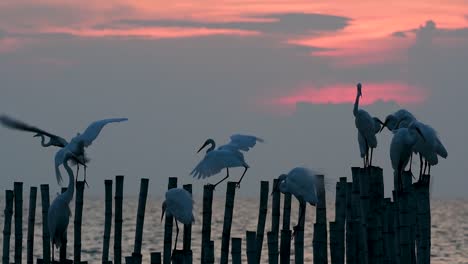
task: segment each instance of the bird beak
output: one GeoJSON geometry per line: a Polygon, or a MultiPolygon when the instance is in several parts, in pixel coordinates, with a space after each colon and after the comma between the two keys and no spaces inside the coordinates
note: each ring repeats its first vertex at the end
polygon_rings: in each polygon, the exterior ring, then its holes
{"type": "Polygon", "coordinates": [[[33,136],[34,137],[39,137],[41,135],[38,133],[33,136]]]}
{"type": "Polygon", "coordinates": [[[202,146],[197,152],[198,153],[206,147],[209,143],[207,142],[205,142],[202,146]]]}
{"type": "Polygon", "coordinates": [[[162,222],[165,212],[166,208],[167,207],[163,206],[162,211],[161,218],[161,222],[162,222]]]}
{"type": "MultiPolygon", "coordinates": [[[[380,134],[386,126],[388,121],[387,118],[383,124],[382,122],[382,126],[379,132],[380,134]]],[[[379,121],[381,122],[380,119],[379,121]]]]}

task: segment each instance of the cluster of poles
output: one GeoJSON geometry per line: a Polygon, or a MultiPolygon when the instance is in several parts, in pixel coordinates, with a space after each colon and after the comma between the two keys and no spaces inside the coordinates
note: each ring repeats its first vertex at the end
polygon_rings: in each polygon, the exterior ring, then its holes
{"type": "MultiPolygon", "coordinates": [[[[262,181],[260,185],[260,199],[257,230],[247,230],[244,237],[231,237],[231,232],[236,190],[236,182],[228,182],[226,192],[220,256],[219,260],[221,264],[228,263],[230,257],[233,264],[242,263],[242,244],[245,239],[247,263],[289,263],[293,258],[295,263],[304,263],[304,251],[309,249],[313,254],[313,263],[334,263],[397,263],[401,264],[430,263],[430,227],[429,175],[424,175],[423,180],[412,184],[412,174],[408,172],[403,173],[404,188],[393,192],[393,198],[384,198],[383,173],[382,169],[373,166],[364,168],[352,168],[352,182],[345,177],[340,178],[336,184],[335,221],[327,222],[324,175],[317,175],[317,192],[316,217],[313,230],[312,246],[304,245],[304,234],[305,218],[298,217],[298,224],[294,231],[291,230],[291,194],[287,193],[274,192],[269,196],[269,181],[262,181]],[[270,197],[271,197],[271,231],[265,232],[270,197]],[[262,259],[262,249],[266,237],[268,259],[262,259]]],[[[102,247],[102,263],[142,263],[143,230],[149,180],[141,179],[136,222],[134,248],[131,256],[122,257],[122,218],[124,176],[115,176],[115,193],[113,193],[113,180],[105,180],[105,216],[102,247]],[[112,219],[114,223],[113,261],[109,255],[112,219]]],[[[14,182],[14,190],[5,190],[5,211],[3,239],[3,263],[10,263],[10,239],[13,214],[15,226],[14,263],[22,263],[23,235],[23,182],[14,182]]],[[[164,246],[161,252],[150,252],[150,263],[193,263],[192,244],[192,224],[184,225],[182,249],[173,250],[173,220],[171,215],[167,213],[164,224],[164,246]]],[[[203,187],[203,201],[201,249],[200,263],[215,263],[215,242],[211,235],[212,221],[213,185],[209,184],[203,187]]],[[[76,188],[73,240],[73,259],[67,259],[66,245],[60,247],[59,263],[88,263],[81,259],[82,242],[81,238],[85,182],[77,181],[76,188]]],[[[42,203],[42,258],[37,259],[37,263],[51,263],[51,253],[50,240],[47,227],[47,217],[49,205],[49,186],[43,183],[40,187],[42,203]]],[[[34,235],[37,187],[31,187],[29,197],[29,209],[26,250],[28,263],[34,263],[33,251],[35,246],[34,235]]],[[[170,177],[167,189],[177,188],[177,178],[170,177]]],[[[192,184],[182,185],[182,188],[192,193],[192,184]]],[[[273,185],[278,184],[278,179],[274,179],[273,185]]]]}

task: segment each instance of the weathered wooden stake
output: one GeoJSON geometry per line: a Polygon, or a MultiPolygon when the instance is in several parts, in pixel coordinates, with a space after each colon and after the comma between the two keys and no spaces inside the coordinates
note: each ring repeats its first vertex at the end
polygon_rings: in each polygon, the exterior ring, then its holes
{"type": "MultiPolygon", "coordinates": [[[[272,197],[272,224],[271,231],[276,233],[277,235],[275,236],[279,237],[279,233],[280,213],[280,200],[281,194],[278,190],[277,192],[273,192],[272,197]]],[[[273,188],[279,183],[278,179],[274,179],[273,184],[273,188]]]]}
{"type": "MultiPolygon", "coordinates": [[[[173,223],[173,219],[172,215],[168,214],[167,213],[165,218],[164,235],[164,246],[163,263],[166,264],[170,264],[171,260],[172,248],[172,235],[173,223]]],[[[177,188],[177,178],[175,177],[170,177],[168,181],[168,190],[173,188],[177,188]]]]}
{"type": "Polygon", "coordinates": [[[360,171],[360,167],[352,167],[352,182],[353,180],[352,189],[352,199],[351,203],[352,209],[352,217],[354,220],[353,224],[354,232],[354,239],[353,243],[355,243],[355,250],[354,255],[356,259],[356,263],[363,263],[367,264],[367,249],[364,249],[366,242],[366,237],[362,235],[365,233],[361,220],[360,192],[360,176],[359,178],[360,171]]]}
{"type": "Polygon", "coordinates": [[[14,194],[12,190],[6,190],[5,193],[5,202],[4,219],[3,240],[3,252],[2,263],[5,264],[9,264],[10,244],[11,228],[11,224],[13,213],[13,204],[14,194]]]}
{"type": "Polygon", "coordinates": [[[280,252],[280,263],[283,264],[290,264],[291,246],[291,230],[283,230],[285,229],[281,230],[280,252]]]}
{"type": "Polygon", "coordinates": [[[109,249],[112,220],[112,187],[113,181],[111,180],[106,180],[104,181],[105,189],[105,222],[103,239],[103,243],[102,260],[103,264],[107,263],[109,260],[109,249]]]}
{"type": "Polygon", "coordinates": [[[410,225],[409,200],[411,185],[408,185],[408,177],[409,179],[409,183],[411,182],[412,174],[409,172],[402,172],[403,184],[403,190],[398,192],[399,217],[399,221],[400,255],[400,264],[411,264],[411,248],[410,225]]]}
{"type": "MultiPolygon", "coordinates": [[[[360,199],[359,203],[360,209],[360,238],[359,242],[360,256],[360,263],[366,264],[369,263],[369,258],[368,235],[368,217],[370,205],[369,197],[370,173],[370,168],[357,168],[357,171],[354,167],[353,175],[355,173],[357,178],[359,178],[359,195],[360,199]]],[[[354,182],[354,175],[353,180],[354,182]]]]}
{"type": "Polygon", "coordinates": [[[268,204],[269,182],[267,181],[261,181],[260,198],[259,214],[257,227],[256,238],[257,247],[256,248],[257,259],[257,263],[261,263],[261,256],[263,244],[264,236],[264,231],[265,227],[268,204]]]}
{"type": "Polygon", "coordinates": [[[326,206],[326,199],[324,179],[324,175],[317,175],[317,192],[318,202],[316,208],[316,222],[314,225],[313,246],[314,260],[314,264],[327,264],[328,262],[327,249],[328,245],[327,240],[327,229],[326,206]]]}
{"type": "Polygon", "coordinates": [[[145,178],[142,178],[140,184],[139,200],[138,202],[137,217],[135,235],[135,239],[134,250],[132,256],[135,262],[140,263],[142,258],[141,252],[143,235],[143,231],[145,212],[147,197],[148,191],[149,179],[145,178]]]}
{"type": "Polygon", "coordinates": [[[357,252],[356,243],[357,239],[356,222],[356,217],[353,210],[354,208],[353,204],[354,198],[352,191],[354,189],[354,185],[351,181],[346,184],[346,264],[353,264],[357,263],[357,252]]]}
{"type": "Polygon", "coordinates": [[[151,252],[150,255],[150,263],[153,264],[161,264],[161,253],[159,252],[151,252]]]}
{"type": "Polygon", "coordinates": [[[203,210],[202,215],[203,213],[202,222],[202,228],[201,259],[205,260],[204,252],[205,248],[209,248],[209,244],[211,240],[211,228],[212,212],[213,192],[214,188],[213,185],[209,184],[204,186],[203,199],[203,210]]]}
{"type": "MultiPolygon", "coordinates": [[[[68,227],[66,232],[65,232],[64,238],[65,236],[65,242],[61,245],[59,253],[59,259],[61,263],[65,263],[67,260],[67,252],[68,234],[68,227]]],[[[68,187],[62,187],[61,189],[61,193],[62,193],[66,192],[67,188],[68,187]]]]}
{"type": "Polygon", "coordinates": [[[287,194],[284,194],[283,213],[283,218],[282,229],[285,230],[289,230],[290,228],[290,223],[291,205],[291,194],[289,193],[285,193],[287,194]]]}
{"type": "Polygon", "coordinates": [[[298,216],[298,223],[295,229],[294,245],[295,251],[295,262],[296,264],[300,264],[304,263],[304,229],[306,213],[306,203],[300,203],[299,208],[300,206],[299,211],[301,211],[302,209],[303,214],[302,218],[299,218],[300,214],[298,216]]]}
{"type": "Polygon", "coordinates": [[[120,175],[116,176],[115,203],[114,236],[114,264],[121,264],[122,258],[122,249],[121,247],[122,243],[122,229],[123,219],[122,215],[123,201],[123,192],[124,176],[120,175]]]}
{"type": "Polygon", "coordinates": [[[336,193],[335,208],[336,242],[335,255],[336,259],[336,263],[344,263],[345,257],[345,226],[347,203],[346,204],[347,181],[346,177],[341,177],[336,185],[336,193]]]}
{"type": "Polygon", "coordinates": [[[14,207],[15,229],[15,253],[14,255],[15,263],[20,264],[22,263],[22,240],[23,236],[22,227],[23,203],[23,182],[14,182],[14,207]]]}
{"type": "Polygon", "coordinates": [[[29,264],[33,264],[34,262],[33,254],[34,250],[34,234],[36,206],[37,188],[38,187],[30,187],[29,206],[28,224],[27,243],[27,263],[29,264]]]}
{"type": "Polygon", "coordinates": [[[431,235],[431,225],[430,202],[430,195],[429,191],[430,181],[430,175],[423,175],[421,182],[416,184],[417,210],[417,220],[419,237],[419,241],[417,256],[417,260],[418,264],[426,263],[430,263],[431,235]]]}
{"type": "Polygon", "coordinates": [[[393,201],[394,201],[392,209],[393,209],[393,216],[394,238],[395,258],[395,263],[398,264],[400,263],[400,246],[399,217],[399,203],[397,195],[397,191],[393,190],[395,191],[392,191],[393,201]]]}
{"type": "MultiPolygon", "coordinates": [[[[191,241],[192,237],[191,236],[192,228],[192,224],[187,224],[189,225],[184,225],[183,238],[183,246],[185,263],[188,264],[193,262],[193,256],[191,248],[191,241]]],[[[182,187],[186,190],[191,194],[192,194],[192,184],[186,184],[182,187]]]]}
{"type": "Polygon", "coordinates": [[[40,186],[41,192],[41,196],[42,218],[42,237],[43,255],[43,259],[42,259],[44,263],[49,264],[50,262],[50,245],[51,245],[49,232],[48,229],[48,211],[50,202],[49,191],[49,185],[47,184],[41,184],[40,186]]]}
{"type": "Polygon", "coordinates": [[[242,251],[242,239],[240,238],[234,238],[233,236],[231,243],[232,243],[231,248],[231,250],[232,264],[240,264],[242,263],[242,259],[241,255],[242,251]]]}
{"type": "Polygon", "coordinates": [[[184,264],[184,254],[183,250],[179,250],[177,249],[173,251],[172,256],[172,264],[184,264]]]}
{"type": "Polygon", "coordinates": [[[224,219],[222,235],[221,254],[220,264],[227,264],[229,259],[229,247],[231,231],[233,212],[234,208],[235,192],[237,183],[229,181],[227,184],[225,206],[224,219]]]}
{"type": "Polygon", "coordinates": [[[256,232],[252,231],[246,231],[246,238],[247,246],[246,248],[247,252],[247,256],[248,264],[257,264],[257,254],[256,249],[257,251],[256,242],[256,232]]]}
{"type": "Polygon", "coordinates": [[[268,232],[267,231],[268,249],[269,254],[268,252],[269,259],[268,257],[269,264],[278,264],[278,254],[279,256],[278,247],[278,235],[276,232],[272,231],[268,232]]]}
{"type": "Polygon", "coordinates": [[[204,259],[202,263],[205,263],[210,264],[214,263],[214,241],[210,240],[206,245],[207,245],[205,249],[204,250],[204,259]]]}
{"type": "Polygon", "coordinates": [[[76,193],[75,204],[74,227],[74,262],[76,263],[80,263],[81,261],[81,237],[82,217],[83,205],[83,201],[85,182],[83,181],[77,181],[76,184],[76,193]]]}
{"type": "Polygon", "coordinates": [[[336,222],[329,222],[330,242],[330,252],[331,262],[332,264],[336,264],[340,263],[338,260],[339,257],[337,256],[339,255],[338,250],[338,241],[337,226],[336,222]]]}

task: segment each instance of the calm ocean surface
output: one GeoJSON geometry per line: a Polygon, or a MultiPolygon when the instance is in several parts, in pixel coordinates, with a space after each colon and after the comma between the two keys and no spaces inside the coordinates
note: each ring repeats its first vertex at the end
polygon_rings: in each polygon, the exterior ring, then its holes
{"type": "MultiPolygon", "coordinates": [[[[468,200],[432,200],[432,263],[459,263],[468,264],[468,200]]],[[[82,260],[91,263],[101,263],[102,242],[104,223],[104,199],[85,198],[83,215],[82,236],[82,260]]],[[[145,221],[142,252],[145,263],[149,263],[150,252],[163,250],[163,226],[160,222],[161,200],[150,198],[147,203],[145,221]]],[[[234,215],[231,236],[245,238],[245,230],[251,230],[255,231],[258,217],[258,199],[236,198],[234,215]]],[[[122,244],[123,256],[131,255],[133,249],[137,204],[137,198],[124,197],[123,228],[123,239],[122,244]]],[[[215,241],[215,254],[218,259],[221,249],[221,239],[224,209],[224,198],[215,196],[213,206],[212,237],[215,241]]],[[[193,227],[192,238],[192,244],[195,263],[200,263],[201,219],[202,201],[201,197],[195,197],[196,221],[193,227]]],[[[305,236],[305,263],[312,263],[312,224],[315,218],[315,210],[308,206],[305,236]]],[[[35,244],[34,252],[36,258],[40,257],[42,250],[42,221],[40,201],[39,193],[36,211],[35,244]]],[[[24,263],[26,256],[27,212],[28,197],[24,196],[24,200],[23,229],[24,263]]],[[[267,254],[266,231],[270,229],[271,218],[269,209],[262,254],[262,263],[267,263],[267,254]]],[[[68,247],[67,251],[70,257],[73,252],[73,219],[71,219],[68,234],[68,247]]],[[[333,203],[328,203],[328,221],[334,219],[334,212],[333,203]]],[[[296,224],[297,216],[297,203],[293,202],[292,224],[296,224]]],[[[13,261],[14,229],[14,221],[13,221],[11,241],[11,250],[10,261],[13,261]]],[[[111,238],[110,252],[111,260],[113,255],[113,238],[111,238]]],[[[2,212],[4,208],[4,196],[0,200],[2,212]]],[[[3,212],[0,216],[0,222],[3,229],[3,212]]],[[[72,213],[74,210],[74,200],[71,205],[72,213]]],[[[0,242],[3,246],[3,236],[0,236],[0,242]]],[[[245,252],[245,241],[243,241],[243,252],[245,252]]],[[[182,246],[181,235],[178,245],[182,246]]],[[[244,262],[246,260],[245,253],[243,253],[244,262]]]]}

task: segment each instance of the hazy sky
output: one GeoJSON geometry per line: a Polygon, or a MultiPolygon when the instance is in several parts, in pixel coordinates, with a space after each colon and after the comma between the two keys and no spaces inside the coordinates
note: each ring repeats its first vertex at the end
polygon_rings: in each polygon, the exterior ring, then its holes
{"type": "MultiPolygon", "coordinates": [[[[270,180],[298,165],[319,169],[333,182],[337,177],[350,176],[350,166],[361,166],[352,111],[356,82],[363,82],[363,107],[382,119],[389,113],[403,107],[412,111],[420,120],[434,126],[448,150],[449,156],[433,169],[433,194],[437,197],[468,197],[467,155],[468,43],[468,0],[369,1],[260,1],[256,0],[210,1],[136,1],[124,0],[92,2],[47,0],[38,2],[30,0],[0,1],[0,111],[69,139],[93,121],[113,117],[129,117],[129,122],[109,125],[87,151],[92,160],[88,171],[89,193],[100,194],[104,191],[103,180],[118,174],[126,175],[124,192],[136,195],[140,177],[150,177],[150,193],[155,196],[163,194],[169,176],[179,177],[179,183],[195,183],[194,192],[200,194],[204,183],[219,181],[223,174],[201,181],[190,178],[189,173],[203,156],[195,152],[209,136],[222,144],[234,133],[251,133],[266,140],[245,155],[251,167],[241,186],[240,194],[257,196],[261,180],[270,180]]],[[[13,186],[13,180],[24,181],[26,186],[50,183],[54,193],[57,189],[53,167],[54,148],[43,149],[32,135],[0,128],[0,158],[2,191],[13,186]]],[[[390,132],[379,134],[379,146],[375,153],[375,164],[384,167],[387,195],[393,181],[389,155],[390,132]]],[[[238,179],[243,169],[236,169],[231,172],[232,180],[238,179]]],[[[224,186],[217,193],[224,194],[224,186]]]]}

